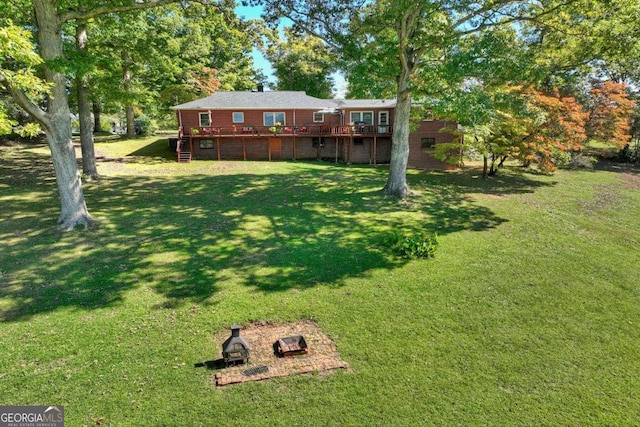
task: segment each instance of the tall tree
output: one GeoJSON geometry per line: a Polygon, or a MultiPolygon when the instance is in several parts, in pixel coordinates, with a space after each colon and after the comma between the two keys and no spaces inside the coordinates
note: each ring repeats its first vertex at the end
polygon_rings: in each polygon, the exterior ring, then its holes
{"type": "Polygon", "coordinates": [[[267,46],[264,52],[266,57],[272,64],[277,81],[275,89],[280,90],[303,90],[309,95],[324,99],[333,97],[333,80],[330,75],[335,69],[336,60],[330,53],[328,48],[320,38],[306,34],[299,34],[287,27],[283,32],[284,40],[281,39],[279,30],[271,31],[268,38],[267,46]]]}
{"type": "MultiPolygon", "coordinates": [[[[84,71],[82,66],[76,69],[75,81],[80,131],[80,140],[82,159],[82,168],[84,176],[88,179],[99,179],[94,148],[93,131],[93,125],[91,117],[91,106],[88,83],[89,76],[84,71]]],[[[87,24],[85,20],[79,19],[76,25],[76,47],[79,53],[85,53],[87,49],[87,24]]]]}
{"type": "MultiPolygon", "coordinates": [[[[193,3],[187,8],[172,4],[150,9],[140,10],[75,22],[76,48],[68,46],[76,87],[82,154],[83,175],[88,178],[97,178],[92,129],[100,131],[100,113],[103,101],[115,101],[118,107],[124,105],[128,136],[133,137],[136,129],[134,120],[140,112],[153,117],[162,117],[166,109],[174,117],[169,107],[192,98],[207,96],[224,84],[230,89],[247,89],[253,87],[255,74],[246,73],[253,68],[249,59],[252,32],[241,31],[253,24],[244,23],[235,17],[230,4],[213,7],[193,3]],[[95,125],[91,121],[91,105],[93,109],[95,125]]],[[[78,0],[78,8],[84,7],[84,0],[78,0]]]]}
{"type": "Polygon", "coordinates": [[[87,208],[78,171],[71,135],[71,122],[69,105],[67,95],[66,77],[62,66],[65,60],[62,26],[67,22],[79,19],[87,19],[105,14],[152,7],[172,2],[176,0],[125,0],[106,5],[100,1],[93,2],[84,11],[77,8],[77,3],[70,2],[62,9],[55,0],[33,0],[34,22],[38,40],[38,49],[44,62],[42,67],[44,77],[51,87],[45,108],[33,102],[14,80],[2,78],[2,84],[17,103],[39,123],[45,134],[51,152],[61,204],[61,211],[58,221],[61,229],[69,230],[78,225],[86,226],[93,220],[87,208]]]}
{"type": "Polygon", "coordinates": [[[338,0],[319,2],[311,0],[264,0],[266,7],[265,18],[282,17],[290,19],[298,26],[329,41],[330,45],[336,47],[349,58],[354,51],[357,59],[363,58],[360,54],[364,48],[371,48],[380,55],[367,55],[363,57],[377,61],[376,72],[394,80],[395,86],[396,107],[394,120],[390,169],[384,193],[404,198],[408,193],[406,176],[409,148],[410,111],[417,77],[434,75],[429,72],[437,61],[446,55],[448,49],[463,37],[490,27],[514,22],[521,17],[550,12],[543,4],[530,5],[525,1],[501,0],[470,2],[465,0],[425,1],[401,0],[378,0],[373,2],[338,0]]]}
{"type": "MultiPolygon", "coordinates": [[[[105,16],[97,19],[90,33],[92,55],[100,58],[100,66],[94,74],[95,93],[99,93],[107,110],[126,104],[134,105],[136,110],[159,118],[169,112],[172,118],[175,114],[168,108],[173,105],[209,95],[216,90],[245,90],[255,87],[256,75],[250,55],[254,40],[254,23],[241,22],[225,5],[214,8],[192,3],[189,8],[171,5],[144,11],[138,11],[116,16],[105,16]]],[[[129,108],[129,121],[134,108],[129,108]]]]}
{"type": "Polygon", "coordinates": [[[590,92],[591,96],[588,102],[587,109],[588,117],[585,126],[586,135],[590,138],[598,141],[615,145],[618,149],[622,149],[626,144],[630,143],[631,133],[631,120],[636,102],[628,94],[626,85],[623,83],[617,83],[610,81],[604,82],[595,82],[590,92]]]}

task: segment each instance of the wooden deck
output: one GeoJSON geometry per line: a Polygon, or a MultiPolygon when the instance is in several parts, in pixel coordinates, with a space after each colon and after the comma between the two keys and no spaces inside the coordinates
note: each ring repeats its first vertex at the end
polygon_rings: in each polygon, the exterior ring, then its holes
{"type": "Polygon", "coordinates": [[[392,126],[388,125],[387,126],[359,124],[357,125],[342,125],[338,126],[316,125],[294,126],[218,126],[202,127],[180,128],[180,135],[192,138],[233,137],[274,137],[284,136],[317,137],[326,137],[328,136],[339,137],[383,136],[391,136],[392,132],[392,126]]]}
{"type": "MultiPolygon", "coordinates": [[[[358,124],[354,125],[329,126],[325,125],[290,126],[221,126],[180,128],[176,151],[179,162],[190,162],[194,155],[194,148],[207,144],[214,154],[208,158],[220,160],[224,158],[234,158],[246,160],[253,158],[260,158],[254,151],[259,147],[255,144],[265,142],[265,153],[261,156],[268,160],[285,158],[297,159],[299,153],[297,147],[298,141],[313,139],[319,140],[314,146],[315,158],[321,158],[331,156],[337,162],[341,155],[339,150],[340,144],[347,144],[346,161],[350,161],[351,155],[350,147],[356,139],[369,138],[373,140],[372,153],[366,156],[373,159],[368,162],[375,164],[378,137],[390,140],[392,133],[392,126],[358,124]],[[323,148],[326,138],[336,142],[331,144],[334,148],[330,154],[323,148]],[[283,146],[286,139],[291,143],[290,153],[283,156],[283,146]]],[[[304,158],[309,158],[308,152],[304,158]]]]}

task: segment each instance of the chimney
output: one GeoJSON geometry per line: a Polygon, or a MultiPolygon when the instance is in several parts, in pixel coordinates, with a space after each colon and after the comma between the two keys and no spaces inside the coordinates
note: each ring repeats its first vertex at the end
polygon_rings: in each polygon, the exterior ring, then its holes
{"type": "Polygon", "coordinates": [[[257,89],[258,92],[264,92],[264,85],[262,84],[258,84],[257,89]]]}

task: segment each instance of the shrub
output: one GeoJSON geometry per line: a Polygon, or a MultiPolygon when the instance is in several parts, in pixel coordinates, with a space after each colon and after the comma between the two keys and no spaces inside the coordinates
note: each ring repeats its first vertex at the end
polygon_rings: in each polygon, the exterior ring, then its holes
{"type": "Polygon", "coordinates": [[[571,163],[572,157],[572,153],[555,148],[551,148],[551,160],[555,167],[556,168],[565,168],[571,163]]]}
{"type": "Polygon", "coordinates": [[[578,152],[573,152],[571,158],[567,166],[567,167],[571,168],[580,169],[580,168],[585,169],[593,169],[598,160],[594,157],[588,156],[578,152]]]}
{"type": "Polygon", "coordinates": [[[434,257],[439,245],[437,237],[437,233],[432,233],[428,235],[424,233],[408,235],[398,231],[395,231],[388,236],[385,242],[385,246],[390,248],[394,253],[403,257],[412,259],[421,258],[427,258],[434,257]]]}
{"type": "Polygon", "coordinates": [[[101,131],[104,132],[108,132],[110,133],[113,127],[111,123],[113,123],[107,119],[101,119],[100,122],[101,131]]]}
{"type": "Polygon", "coordinates": [[[624,148],[619,151],[615,157],[615,160],[622,162],[631,163],[636,163],[640,162],[640,141],[636,140],[634,144],[627,144],[624,148]]]}
{"type": "Polygon", "coordinates": [[[135,120],[136,135],[145,136],[155,135],[156,131],[158,130],[158,126],[156,121],[145,114],[140,114],[135,120]]]}

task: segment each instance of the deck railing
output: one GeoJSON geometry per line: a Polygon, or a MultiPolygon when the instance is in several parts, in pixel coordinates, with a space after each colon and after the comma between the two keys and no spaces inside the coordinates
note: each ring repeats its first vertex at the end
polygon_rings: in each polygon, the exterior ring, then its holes
{"type": "Polygon", "coordinates": [[[178,134],[197,138],[207,138],[221,136],[239,136],[250,137],[273,136],[356,136],[372,136],[391,135],[393,128],[389,125],[378,125],[357,124],[353,125],[343,125],[337,126],[319,125],[297,126],[219,126],[197,127],[181,127],[178,134]]]}

